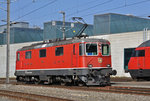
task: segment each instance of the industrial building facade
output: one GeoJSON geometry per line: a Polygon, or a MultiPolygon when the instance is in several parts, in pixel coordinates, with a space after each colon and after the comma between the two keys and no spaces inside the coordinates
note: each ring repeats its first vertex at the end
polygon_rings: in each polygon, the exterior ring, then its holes
{"type": "MultiPolygon", "coordinates": [[[[29,28],[29,24],[25,22],[18,22],[17,24],[13,24],[10,29],[10,44],[19,43],[29,42],[38,41],[42,41],[43,39],[43,30],[39,28],[29,28]]],[[[2,25],[4,26],[0,26],[0,33],[1,31],[0,36],[0,45],[2,45],[6,44],[6,25],[2,25]]]]}
{"type": "Polygon", "coordinates": [[[114,34],[128,32],[132,32],[141,31],[145,28],[150,29],[150,19],[147,19],[138,17],[131,15],[126,15],[111,13],[106,13],[108,14],[95,15],[94,18],[94,35],[99,35],[114,34]]]}
{"type": "MultiPolygon", "coordinates": [[[[109,13],[110,14],[99,15],[95,15],[94,18],[94,23],[93,27],[92,24],[85,33],[91,37],[88,38],[101,38],[109,40],[111,44],[112,65],[113,69],[116,69],[118,73],[117,76],[125,76],[129,77],[130,75],[127,73],[125,73],[124,68],[127,69],[128,60],[129,60],[132,53],[132,50],[142,43],[142,42],[147,40],[150,38],[149,31],[150,30],[145,30],[143,31],[144,28],[149,29],[150,27],[150,21],[149,19],[145,19],[132,16],[109,13]],[[104,23],[100,22],[102,21],[106,23],[104,23]]],[[[43,40],[49,40],[58,38],[62,38],[62,34],[61,29],[62,22],[56,21],[50,21],[52,22],[48,22],[44,23],[44,27],[43,40]]],[[[28,42],[24,43],[15,43],[10,45],[11,50],[10,67],[10,76],[14,76],[15,66],[16,53],[17,49],[21,48],[21,47],[29,45],[36,42],[28,42]]],[[[5,73],[6,69],[5,70],[6,64],[6,45],[0,45],[0,60],[1,58],[0,65],[1,63],[0,69],[1,69],[0,73],[0,77],[5,77],[5,73]]],[[[66,23],[66,37],[70,37],[74,36],[81,26],[82,25],[74,25],[70,23],[66,23]]]]}

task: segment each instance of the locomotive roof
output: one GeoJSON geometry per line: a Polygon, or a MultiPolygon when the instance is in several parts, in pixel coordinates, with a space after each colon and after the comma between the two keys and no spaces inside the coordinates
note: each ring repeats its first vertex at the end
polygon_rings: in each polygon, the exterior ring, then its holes
{"type": "Polygon", "coordinates": [[[137,47],[149,47],[150,45],[150,40],[143,42],[142,44],[137,47]]]}
{"type": "Polygon", "coordinates": [[[75,43],[82,42],[98,42],[107,43],[110,41],[103,39],[99,39],[89,38],[85,38],[83,39],[74,39],[64,40],[52,42],[47,43],[45,42],[33,44],[29,46],[22,47],[21,49],[18,49],[18,51],[28,50],[33,49],[41,48],[54,46],[63,45],[75,43]]]}

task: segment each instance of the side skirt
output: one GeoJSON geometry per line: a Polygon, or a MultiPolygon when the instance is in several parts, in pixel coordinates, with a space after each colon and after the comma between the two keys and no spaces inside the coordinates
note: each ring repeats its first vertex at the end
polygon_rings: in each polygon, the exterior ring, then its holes
{"type": "Polygon", "coordinates": [[[133,79],[144,78],[142,79],[146,78],[145,79],[149,78],[150,80],[150,69],[137,69],[135,70],[128,70],[130,74],[133,79]]]}

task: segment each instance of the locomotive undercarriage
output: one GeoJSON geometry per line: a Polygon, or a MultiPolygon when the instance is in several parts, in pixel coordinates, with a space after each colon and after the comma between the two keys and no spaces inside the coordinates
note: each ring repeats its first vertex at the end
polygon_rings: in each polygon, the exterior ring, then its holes
{"type": "Polygon", "coordinates": [[[105,86],[110,85],[110,75],[115,75],[116,73],[114,70],[113,72],[111,68],[105,68],[103,69],[76,69],[56,71],[52,70],[46,71],[16,71],[15,74],[17,77],[17,81],[19,81],[29,83],[33,83],[37,84],[41,83],[52,84],[71,85],[75,85],[82,86],[84,85],[89,86],[95,85],[93,86],[105,86]]]}
{"type": "Polygon", "coordinates": [[[144,81],[142,80],[150,81],[150,69],[138,69],[134,70],[128,70],[128,71],[130,74],[133,80],[134,79],[138,81],[144,81]]]}

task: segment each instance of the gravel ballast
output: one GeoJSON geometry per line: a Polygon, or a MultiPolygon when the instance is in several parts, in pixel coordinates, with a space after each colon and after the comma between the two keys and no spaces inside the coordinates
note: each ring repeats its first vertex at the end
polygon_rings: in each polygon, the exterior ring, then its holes
{"type": "Polygon", "coordinates": [[[43,95],[48,96],[60,98],[68,99],[76,101],[150,101],[150,96],[137,95],[125,94],[110,93],[102,92],[90,91],[74,90],[67,89],[63,88],[47,87],[43,86],[44,87],[40,86],[36,86],[22,85],[13,85],[9,84],[9,85],[4,84],[0,84],[0,90],[8,90],[12,91],[23,92],[27,93],[43,95]]]}
{"type": "Polygon", "coordinates": [[[12,99],[8,97],[6,97],[0,96],[0,101],[17,101],[19,100],[12,99]]]}

